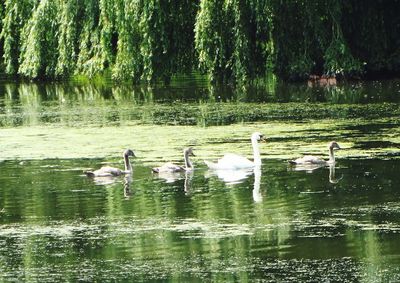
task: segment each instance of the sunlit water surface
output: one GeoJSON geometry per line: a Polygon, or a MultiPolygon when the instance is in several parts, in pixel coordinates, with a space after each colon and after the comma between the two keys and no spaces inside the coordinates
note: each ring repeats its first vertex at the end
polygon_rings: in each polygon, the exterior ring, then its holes
{"type": "MultiPolygon", "coordinates": [[[[79,88],[78,92],[49,85],[44,86],[7,84],[0,87],[3,91],[0,101],[3,126],[0,130],[0,281],[52,282],[56,281],[107,282],[162,282],[166,281],[187,282],[393,282],[400,281],[400,159],[399,118],[364,120],[275,121],[209,127],[193,126],[165,126],[144,124],[126,110],[135,103],[124,89],[122,103],[115,94],[110,98],[107,91],[79,88]],[[215,159],[228,150],[251,157],[249,135],[257,130],[266,134],[268,142],[260,145],[263,161],[261,170],[245,172],[209,172],[202,159],[215,159]],[[326,158],[326,143],[335,138],[344,149],[337,152],[337,166],[298,171],[287,165],[286,160],[309,152],[326,158]],[[82,171],[104,165],[123,166],[120,156],[123,148],[135,149],[137,158],[133,159],[134,171],[132,178],[96,179],[86,177],[82,171]],[[170,176],[159,176],[151,173],[151,167],[166,161],[181,162],[181,149],[189,145],[194,147],[195,172],[170,176]],[[107,112],[127,104],[114,124],[107,112]],[[72,118],[76,110],[80,123],[67,123],[62,117],[72,118]],[[40,88],[50,90],[45,96],[40,88]],[[42,117],[57,117],[47,120],[42,117]]],[[[399,97],[388,89],[385,94],[383,101],[393,102],[399,97]]],[[[356,97],[378,103],[370,91],[356,97]]],[[[141,98],[138,103],[158,103],[157,99],[147,102],[141,98]]],[[[203,88],[196,88],[205,97],[203,88]]],[[[303,97],[300,90],[295,97],[303,97]]]]}

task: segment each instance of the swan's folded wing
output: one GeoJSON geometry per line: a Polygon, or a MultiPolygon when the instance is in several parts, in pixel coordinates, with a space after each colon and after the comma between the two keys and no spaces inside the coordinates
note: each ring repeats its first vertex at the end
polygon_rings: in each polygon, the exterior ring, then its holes
{"type": "Polygon", "coordinates": [[[326,163],[326,161],[322,159],[315,156],[306,155],[306,156],[299,158],[295,160],[294,159],[294,163],[299,164],[322,164],[326,163]]]}
{"type": "Polygon", "coordinates": [[[160,167],[158,167],[158,172],[180,172],[185,170],[184,167],[177,165],[173,163],[170,162],[165,164],[160,167]]]}
{"type": "Polygon", "coordinates": [[[122,172],[120,169],[112,167],[103,167],[93,172],[94,175],[98,177],[119,176],[123,173],[122,172]]]}
{"type": "Polygon", "coordinates": [[[234,169],[249,168],[254,167],[254,163],[248,159],[242,156],[236,154],[228,153],[223,156],[218,162],[218,168],[222,169],[226,168],[227,169],[234,169]]]}

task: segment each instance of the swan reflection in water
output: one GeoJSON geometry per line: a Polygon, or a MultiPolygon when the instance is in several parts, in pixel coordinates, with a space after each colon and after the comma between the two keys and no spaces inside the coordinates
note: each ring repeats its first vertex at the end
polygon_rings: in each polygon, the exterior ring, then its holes
{"type": "Polygon", "coordinates": [[[262,202],[263,198],[260,190],[261,182],[261,168],[257,167],[255,167],[254,170],[254,184],[252,193],[254,202],[258,203],[262,202]]]}
{"type": "Polygon", "coordinates": [[[186,195],[190,195],[192,186],[193,172],[194,171],[186,171],[185,174],[184,187],[184,191],[186,195]]]}
{"type": "MultiPolygon", "coordinates": [[[[287,170],[294,171],[304,171],[307,173],[312,173],[316,170],[320,168],[326,168],[327,166],[323,164],[313,164],[309,165],[298,165],[294,167],[291,166],[287,168],[289,169],[287,170]]],[[[329,174],[328,178],[329,182],[333,184],[337,184],[339,181],[343,179],[343,174],[341,177],[337,178],[335,172],[335,164],[329,164],[328,169],[329,167],[329,174]]]]}
{"type": "Polygon", "coordinates": [[[155,175],[154,174],[155,178],[163,180],[166,183],[170,184],[182,179],[185,178],[186,173],[192,172],[194,171],[180,172],[172,172],[166,171],[164,172],[160,172],[155,175]]]}
{"type": "Polygon", "coordinates": [[[131,174],[127,175],[125,175],[123,182],[123,186],[124,196],[127,200],[128,199],[130,198],[132,194],[131,185],[133,179],[131,174]]]}
{"type": "Polygon", "coordinates": [[[170,184],[174,183],[181,180],[184,180],[184,185],[183,189],[186,194],[190,194],[194,172],[194,170],[186,170],[188,171],[173,172],[169,172],[167,171],[163,172],[159,172],[155,175],[154,176],[155,178],[163,180],[165,183],[170,184]]]}
{"type": "Polygon", "coordinates": [[[233,185],[242,183],[245,180],[251,175],[252,175],[254,170],[255,169],[252,168],[248,169],[241,169],[231,170],[227,169],[215,170],[210,170],[206,171],[205,177],[208,178],[215,176],[219,179],[221,180],[228,185],[233,185]]]}
{"type": "Polygon", "coordinates": [[[227,185],[234,185],[242,183],[249,177],[254,174],[254,181],[252,193],[253,199],[256,203],[262,202],[263,198],[260,188],[261,188],[261,175],[262,175],[260,166],[257,166],[252,169],[244,170],[210,170],[206,172],[205,177],[208,178],[215,176],[222,181],[227,185]]]}
{"type": "Polygon", "coordinates": [[[342,175],[338,178],[336,178],[335,173],[335,166],[334,164],[329,166],[329,182],[333,184],[335,184],[339,183],[339,181],[343,179],[343,175],[342,175]]]}
{"type": "Polygon", "coordinates": [[[92,179],[96,186],[110,186],[117,183],[122,183],[123,185],[123,193],[125,198],[129,198],[132,194],[131,186],[133,179],[132,174],[125,174],[121,182],[121,178],[109,177],[93,177],[92,179]]]}

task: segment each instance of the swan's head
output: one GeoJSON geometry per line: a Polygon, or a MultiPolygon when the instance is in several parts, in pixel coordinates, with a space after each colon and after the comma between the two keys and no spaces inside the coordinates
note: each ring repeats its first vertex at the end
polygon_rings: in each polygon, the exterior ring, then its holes
{"type": "Polygon", "coordinates": [[[188,156],[195,156],[194,152],[193,154],[193,148],[191,147],[186,148],[184,150],[184,154],[188,156]]]}
{"type": "Polygon", "coordinates": [[[136,157],[134,153],[131,149],[126,149],[123,154],[123,156],[129,156],[136,157]]]}
{"type": "Polygon", "coordinates": [[[251,138],[252,140],[261,141],[266,141],[266,137],[261,133],[260,132],[256,132],[252,134],[251,138]]]}
{"type": "Polygon", "coordinates": [[[335,141],[333,141],[329,143],[328,148],[331,149],[335,149],[333,150],[337,149],[341,149],[341,148],[337,142],[335,141]]]}

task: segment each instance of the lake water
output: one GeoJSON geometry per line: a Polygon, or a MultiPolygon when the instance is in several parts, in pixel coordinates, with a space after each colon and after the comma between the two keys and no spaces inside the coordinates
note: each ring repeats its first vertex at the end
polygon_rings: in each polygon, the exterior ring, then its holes
{"type": "Polygon", "coordinates": [[[168,109],[185,107],[197,104],[208,105],[220,100],[224,103],[272,103],[283,108],[289,103],[327,103],[331,105],[354,103],[376,106],[399,102],[399,81],[346,85],[331,90],[309,89],[301,85],[286,85],[273,92],[264,89],[240,94],[227,90],[211,90],[201,82],[189,80],[187,84],[179,84],[153,90],[128,86],[69,84],[32,84],[0,83],[0,281],[53,282],[57,281],[108,282],[324,282],[400,282],[400,140],[399,117],[312,120],[282,119],[236,123],[205,127],[201,125],[171,125],[172,115],[152,124],[154,109],[171,114],[168,109]],[[202,160],[215,160],[225,152],[235,152],[251,157],[250,134],[255,131],[263,132],[269,139],[260,145],[263,164],[261,169],[248,172],[212,172],[207,169],[202,160]],[[324,167],[313,170],[297,170],[287,165],[287,160],[309,152],[327,158],[326,143],[336,139],[344,149],[336,152],[337,162],[335,167],[324,167]],[[124,148],[132,148],[138,157],[132,159],[134,170],[132,178],[96,179],[86,177],[82,171],[104,165],[123,166],[121,155],[124,148]],[[184,146],[193,146],[195,169],[192,173],[161,177],[151,172],[151,168],[166,161],[182,162],[181,151],[184,146]]]}

